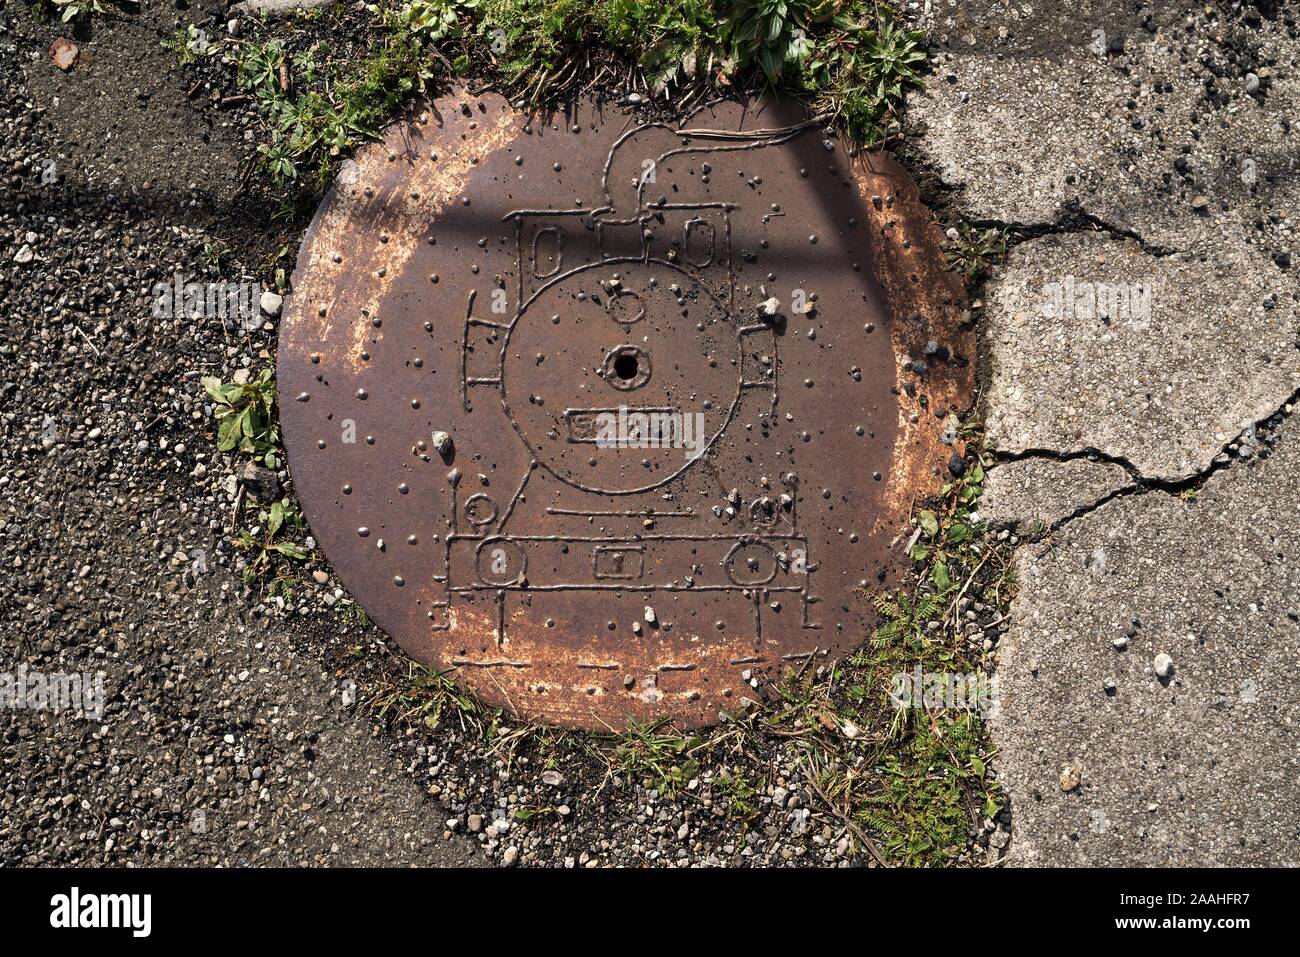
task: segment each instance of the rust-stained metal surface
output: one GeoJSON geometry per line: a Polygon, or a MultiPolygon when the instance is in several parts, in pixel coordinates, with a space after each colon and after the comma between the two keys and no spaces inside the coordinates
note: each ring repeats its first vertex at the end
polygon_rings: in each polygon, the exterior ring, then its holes
{"type": "Polygon", "coordinates": [[[344,167],[304,240],[283,322],[278,363],[283,428],[291,473],[314,534],[354,599],[417,661],[455,675],[482,698],[533,719],[593,729],[663,716],[697,727],[760,697],[753,678],[826,662],[860,644],[875,624],[869,594],[902,570],[911,504],[939,490],[952,449],[952,413],[971,402],[973,343],[957,281],[942,268],[938,231],[903,170],[882,156],[852,158],[792,104],[717,104],[676,125],[644,124],[615,108],[584,104],[543,121],[517,115],[500,97],[457,95],[424,106],[344,167]]]}

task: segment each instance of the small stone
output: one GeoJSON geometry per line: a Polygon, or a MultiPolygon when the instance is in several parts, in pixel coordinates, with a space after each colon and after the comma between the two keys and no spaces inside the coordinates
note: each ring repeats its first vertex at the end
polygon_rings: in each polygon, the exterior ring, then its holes
{"type": "Polygon", "coordinates": [[[54,65],[62,71],[67,72],[75,65],[80,50],[75,44],[63,37],[58,37],[49,49],[49,54],[54,65]]]}
{"type": "Polygon", "coordinates": [[[1174,664],[1172,659],[1168,654],[1161,652],[1154,657],[1153,666],[1156,674],[1161,680],[1169,678],[1173,671],[1174,664]]]}
{"type": "Polygon", "coordinates": [[[329,580],[329,574],[323,570],[317,569],[312,572],[313,577],[316,582],[320,584],[327,584],[329,580]]]}
{"type": "Polygon", "coordinates": [[[283,297],[269,290],[262,293],[259,304],[263,312],[269,316],[276,317],[280,315],[283,303],[283,297]]]}
{"type": "Polygon", "coordinates": [[[18,264],[26,264],[31,262],[34,258],[34,252],[29,244],[23,244],[16,252],[13,257],[14,262],[18,264]]]}
{"type": "Polygon", "coordinates": [[[512,845],[505,850],[503,857],[503,862],[504,866],[509,867],[514,866],[518,859],[519,855],[519,850],[517,846],[512,845]]]}
{"type": "Polygon", "coordinates": [[[1060,791],[1068,793],[1078,788],[1081,783],[1081,772],[1079,768],[1072,766],[1065,766],[1062,771],[1059,779],[1060,791]]]}
{"type": "Polygon", "coordinates": [[[431,442],[434,449],[439,455],[445,458],[450,452],[453,446],[453,442],[450,434],[444,431],[436,431],[432,433],[431,442]]]}
{"type": "Polygon", "coordinates": [[[1112,644],[1116,651],[1123,651],[1128,647],[1129,641],[1128,636],[1121,636],[1113,640],[1112,644]]]}
{"type": "Polygon", "coordinates": [[[560,786],[563,782],[563,777],[559,772],[552,770],[544,771],[541,777],[544,784],[554,787],[560,786]]]}
{"type": "Polygon", "coordinates": [[[771,297],[757,305],[758,311],[762,316],[771,317],[778,314],[781,307],[781,303],[779,299],[775,297],[771,297]]]}
{"type": "Polygon", "coordinates": [[[1259,76],[1252,72],[1247,72],[1245,79],[1245,92],[1248,94],[1253,94],[1259,91],[1261,85],[1259,76]]]}
{"type": "Polygon", "coordinates": [[[483,819],[482,815],[476,814],[471,814],[466,821],[470,832],[477,833],[481,831],[483,827],[483,819]]]}
{"type": "Polygon", "coordinates": [[[644,609],[644,618],[647,624],[654,625],[656,624],[657,620],[656,614],[653,607],[647,605],[644,609]]]}
{"type": "Polygon", "coordinates": [[[280,493],[280,483],[275,473],[250,461],[240,475],[239,479],[250,496],[260,502],[271,502],[278,498],[280,493]]]}

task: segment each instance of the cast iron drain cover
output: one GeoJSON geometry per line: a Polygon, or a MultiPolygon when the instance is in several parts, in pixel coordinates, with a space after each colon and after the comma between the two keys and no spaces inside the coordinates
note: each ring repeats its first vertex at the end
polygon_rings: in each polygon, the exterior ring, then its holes
{"type": "Polygon", "coordinates": [[[937,231],[902,170],[881,156],[852,158],[792,104],[718,104],[678,126],[640,122],[622,111],[585,103],[563,116],[529,122],[498,97],[461,94],[427,105],[342,169],[303,243],[283,324],[278,365],[285,446],[298,494],[315,535],[355,600],[417,661],[455,674],[480,697],[534,719],[597,728],[668,715],[684,726],[708,724],[762,696],[760,677],[819,663],[862,643],[875,622],[870,596],[903,562],[911,502],[938,491],[952,450],[951,411],[968,403],[973,380],[959,284],[943,268],[937,231]]]}

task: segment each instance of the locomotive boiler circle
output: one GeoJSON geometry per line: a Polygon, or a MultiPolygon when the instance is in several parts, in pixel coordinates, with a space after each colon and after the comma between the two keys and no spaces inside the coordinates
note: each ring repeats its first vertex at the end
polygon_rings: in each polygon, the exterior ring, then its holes
{"type": "Polygon", "coordinates": [[[718,439],[733,416],[742,394],[742,334],[722,302],[685,270],[666,262],[614,261],[585,266],[549,284],[523,308],[506,341],[502,377],[503,410],[542,466],[573,487],[594,493],[617,494],[645,491],[663,485],[699,459],[709,444],[718,439]]]}

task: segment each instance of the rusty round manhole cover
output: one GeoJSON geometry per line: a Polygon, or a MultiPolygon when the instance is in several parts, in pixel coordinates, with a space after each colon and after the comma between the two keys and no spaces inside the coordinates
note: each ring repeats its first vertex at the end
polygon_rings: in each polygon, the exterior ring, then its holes
{"type": "Polygon", "coordinates": [[[343,168],[304,240],[285,316],[278,363],[284,434],[291,471],[310,526],[351,595],[416,660],[456,676],[484,699],[533,718],[572,726],[605,727],[664,715],[695,726],[741,708],[755,678],[845,652],[862,643],[875,621],[869,595],[901,566],[911,502],[938,490],[950,452],[950,413],[971,399],[970,329],[961,323],[960,285],[942,267],[937,231],[903,171],[881,156],[852,158],[792,104],[718,104],[677,125],[641,123],[622,110],[585,104],[545,120],[524,118],[498,97],[459,95],[426,105],[343,168]]]}

